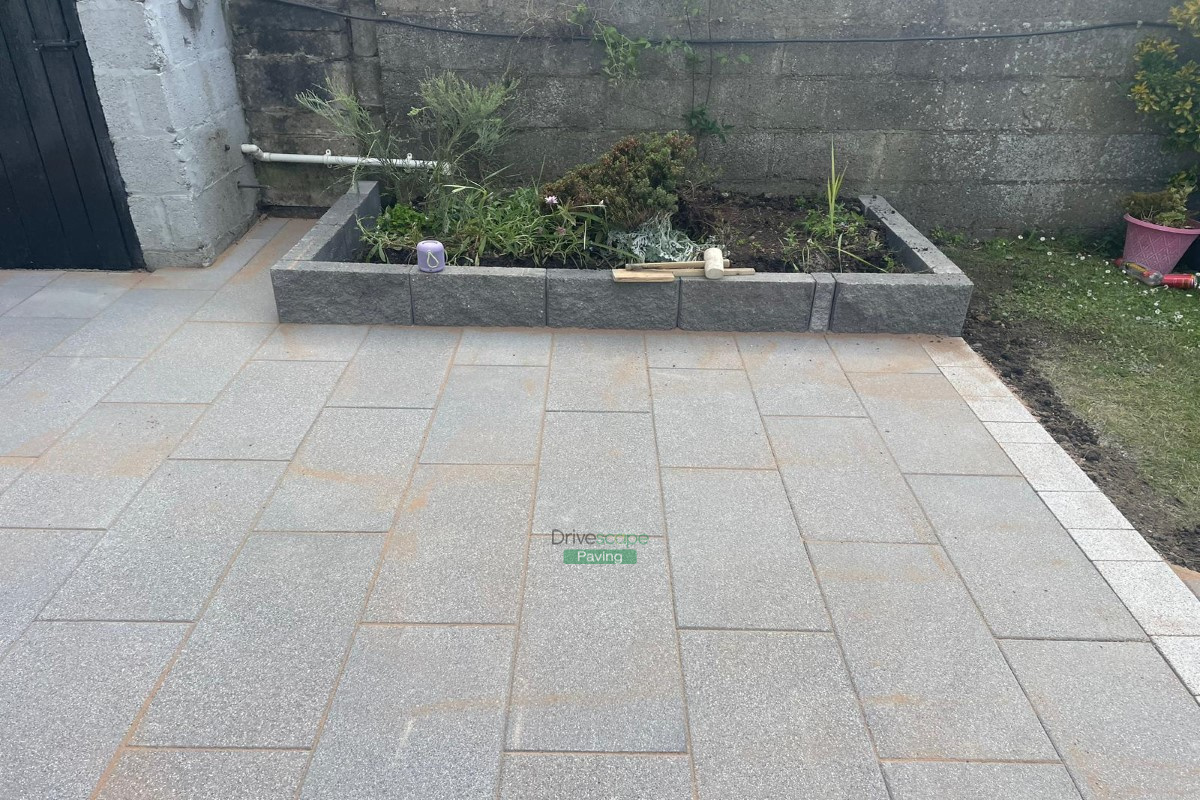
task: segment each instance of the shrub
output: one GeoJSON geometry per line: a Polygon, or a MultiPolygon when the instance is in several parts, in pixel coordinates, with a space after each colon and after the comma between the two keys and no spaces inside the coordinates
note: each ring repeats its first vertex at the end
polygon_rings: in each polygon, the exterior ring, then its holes
{"type": "MultiPolygon", "coordinates": [[[[1177,148],[1200,150],[1200,65],[1191,60],[1181,63],[1178,44],[1167,39],[1151,38],[1138,43],[1135,53],[1136,73],[1130,94],[1138,110],[1165,126],[1169,144],[1177,148]]],[[[1170,21],[1192,37],[1200,36],[1200,0],[1187,0],[1170,11],[1170,21]]]]}
{"type": "Polygon", "coordinates": [[[611,232],[608,237],[608,243],[622,252],[630,254],[638,262],[679,262],[697,260],[705,247],[716,246],[713,242],[699,243],[695,241],[684,231],[674,228],[669,217],[659,216],[645,223],[636,230],[628,232],[611,232]]]}
{"type": "Polygon", "coordinates": [[[1126,211],[1130,216],[1143,221],[1174,228],[1185,228],[1189,222],[1188,201],[1196,188],[1196,178],[1193,173],[1185,171],[1172,178],[1166,189],[1158,192],[1140,192],[1129,195],[1126,199],[1124,205],[1126,211]]]}

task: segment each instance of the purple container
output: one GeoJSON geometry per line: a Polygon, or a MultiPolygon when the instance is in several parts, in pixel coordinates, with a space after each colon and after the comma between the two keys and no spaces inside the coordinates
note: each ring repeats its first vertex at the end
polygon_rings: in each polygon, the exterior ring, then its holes
{"type": "Polygon", "coordinates": [[[428,273],[435,273],[443,271],[445,267],[445,251],[442,243],[435,240],[423,240],[417,244],[416,249],[417,264],[420,271],[428,273]]]}

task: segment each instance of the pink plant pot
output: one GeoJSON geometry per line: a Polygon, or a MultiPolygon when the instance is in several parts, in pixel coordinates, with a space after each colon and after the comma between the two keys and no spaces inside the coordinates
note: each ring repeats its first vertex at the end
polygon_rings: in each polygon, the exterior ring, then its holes
{"type": "Polygon", "coordinates": [[[1170,273],[1200,233],[1200,225],[1194,228],[1182,229],[1163,226],[1143,221],[1126,214],[1124,218],[1128,222],[1124,253],[1124,260],[1163,274],[1170,273]]]}

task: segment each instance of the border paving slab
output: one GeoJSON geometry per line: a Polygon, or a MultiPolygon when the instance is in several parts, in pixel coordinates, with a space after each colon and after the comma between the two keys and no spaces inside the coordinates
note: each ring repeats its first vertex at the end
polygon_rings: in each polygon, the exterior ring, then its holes
{"type": "Polygon", "coordinates": [[[808,547],[880,756],[884,758],[998,760],[1043,760],[1057,757],[1037,719],[947,557],[936,547],[919,545],[812,542],[808,547]]]}
{"type": "Polygon", "coordinates": [[[0,317],[0,385],[6,383],[52,350],[61,342],[85,324],[84,320],[69,318],[12,318],[0,317]]]}
{"type": "Polygon", "coordinates": [[[984,422],[1037,423],[1036,417],[1014,396],[1006,397],[992,397],[984,399],[967,399],[966,402],[979,419],[984,422]]]}
{"type": "Polygon", "coordinates": [[[1002,448],[1033,488],[1039,491],[1097,491],[1096,486],[1073,459],[1057,443],[1001,443],[1002,448]]]}
{"type": "Polygon", "coordinates": [[[58,356],[97,356],[143,358],[149,354],[191,316],[213,293],[205,291],[149,289],[134,288],[128,291],[58,346],[52,353],[58,356]]]}
{"type": "Polygon", "coordinates": [[[888,796],[852,688],[832,635],[767,632],[686,631],[681,633],[689,716],[699,796],[709,800],[776,799],[810,797],[843,797],[858,800],[885,800],[888,796]]]}
{"type": "Polygon", "coordinates": [[[1133,530],[1122,530],[1072,529],[1068,531],[1076,543],[1091,561],[1157,561],[1163,560],[1138,532],[1133,530]]]}
{"type": "Polygon", "coordinates": [[[958,337],[940,337],[927,340],[923,344],[927,353],[938,367],[975,366],[986,366],[984,359],[972,349],[966,341],[958,337]]]}
{"type": "Polygon", "coordinates": [[[536,367],[454,366],[450,372],[421,456],[422,463],[533,464],[537,460],[546,396],[546,368],[536,367]]]}
{"type": "Polygon", "coordinates": [[[199,289],[216,290],[243,268],[265,247],[267,243],[286,226],[288,219],[274,218],[262,221],[244,235],[239,241],[224,252],[212,265],[202,268],[187,267],[161,268],[143,277],[137,288],[158,289],[199,289]]]}
{"type": "Polygon", "coordinates": [[[552,334],[549,330],[466,328],[463,333],[455,359],[455,364],[482,366],[549,366],[552,346],[552,334]]]}
{"type": "Polygon", "coordinates": [[[553,355],[546,409],[554,411],[650,411],[650,396],[646,370],[645,339],[641,332],[560,331],[555,333],[553,355]]]}
{"type": "Polygon", "coordinates": [[[742,371],[652,369],[650,373],[653,397],[654,417],[660,462],[664,466],[692,467],[757,468],[774,469],[776,465],[747,377],[742,371]]]}
{"type": "Polygon", "coordinates": [[[742,369],[743,365],[736,339],[731,333],[697,333],[669,332],[669,333],[646,333],[646,346],[648,365],[654,368],[731,369],[742,369]]]}
{"type": "Polygon", "coordinates": [[[1118,529],[1132,529],[1133,527],[1110,500],[1103,494],[1098,491],[1077,492],[1055,491],[1043,491],[1038,494],[1065,528],[1118,529]]]}
{"type": "Polygon", "coordinates": [[[434,408],[460,338],[459,330],[416,329],[381,327],[373,327],[346,368],[328,404],[334,406],[415,408],[434,408]]]}
{"type": "Polygon", "coordinates": [[[83,559],[101,536],[98,531],[33,530],[0,530],[0,596],[0,657],[36,616],[60,585],[83,559]]]}
{"type": "Polygon", "coordinates": [[[1150,643],[1119,642],[1115,643],[1040,641],[1006,641],[1001,646],[1052,739],[1056,742],[1086,800],[1180,798],[1200,796],[1200,707],[1150,643]]]}
{"type": "Polygon", "coordinates": [[[689,758],[683,755],[644,756],[587,754],[529,754],[506,754],[503,764],[500,800],[562,800],[567,796],[576,800],[692,800],[689,758]]]}
{"type": "Polygon", "coordinates": [[[1096,563],[1097,568],[1148,634],[1152,635],[1191,636],[1200,635],[1200,601],[1164,562],[1101,561],[1096,563]]]}
{"type": "Polygon", "coordinates": [[[1200,636],[1161,636],[1153,638],[1154,643],[1191,693],[1197,696],[1197,701],[1200,702],[1200,636]]]}
{"type": "Polygon", "coordinates": [[[383,535],[349,534],[315,535],[251,535],[151,705],[135,735],[134,744],[155,745],[234,747],[310,747],[334,684],[381,549],[383,535]]]}
{"type": "Polygon", "coordinates": [[[493,798],[499,774],[509,674],[495,666],[510,663],[515,630],[505,627],[368,627],[360,629],[301,794],[305,800],[390,800],[394,798],[493,798]]]}
{"type": "Polygon", "coordinates": [[[161,797],[176,800],[293,800],[308,758],[308,753],[296,751],[139,750],[125,750],[96,800],[156,800],[161,797]]]}
{"type": "Polygon", "coordinates": [[[984,422],[985,426],[992,435],[1002,446],[1006,444],[1053,444],[1055,440],[1040,424],[1025,422],[984,422]]]}
{"type": "Polygon", "coordinates": [[[270,323],[278,322],[273,288],[269,268],[282,257],[316,224],[316,220],[300,219],[289,219],[281,229],[241,268],[229,278],[206,304],[197,311],[193,318],[198,321],[247,322],[270,323]]]}
{"type": "Polygon", "coordinates": [[[822,416],[852,417],[866,414],[824,335],[759,335],[739,334],[737,340],[745,369],[749,377],[760,412],[764,415],[822,416]]]}
{"type": "Polygon", "coordinates": [[[921,336],[871,335],[840,335],[830,334],[826,337],[842,368],[847,372],[916,373],[935,373],[939,369],[923,347],[928,337],[921,336]]]}
{"type": "Polygon", "coordinates": [[[1066,768],[1057,764],[942,763],[895,762],[884,765],[892,800],[1019,800],[1079,800],[1080,796],[1066,768]]]}
{"type": "Polygon", "coordinates": [[[260,360],[303,360],[348,361],[354,356],[368,332],[368,327],[361,325],[304,325],[280,324],[253,357],[260,360]]]}

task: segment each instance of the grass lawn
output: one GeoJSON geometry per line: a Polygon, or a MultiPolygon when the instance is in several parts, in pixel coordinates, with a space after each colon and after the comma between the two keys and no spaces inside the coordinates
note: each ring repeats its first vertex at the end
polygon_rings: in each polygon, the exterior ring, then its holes
{"type": "Polygon", "coordinates": [[[1030,370],[1048,383],[1071,411],[1094,431],[1100,448],[1122,461],[1151,488],[1102,466],[1103,458],[1084,466],[1150,540],[1171,560],[1195,568],[1200,567],[1200,292],[1148,287],[1124,275],[1111,261],[1112,252],[1103,247],[1028,234],[1019,240],[997,240],[971,245],[950,241],[944,249],[978,284],[966,338],[1006,337],[1028,349],[1030,370]]]}

